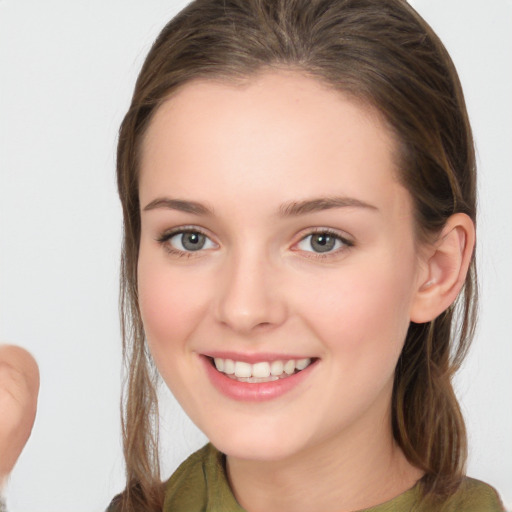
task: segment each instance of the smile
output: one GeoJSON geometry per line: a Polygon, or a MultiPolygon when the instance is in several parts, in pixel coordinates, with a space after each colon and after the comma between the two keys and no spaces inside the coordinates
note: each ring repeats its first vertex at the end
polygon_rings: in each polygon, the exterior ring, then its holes
{"type": "Polygon", "coordinates": [[[283,357],[279,359],[274,359],[275,356],[260,356],[242,357],[253,361],[240,361],[235,355],[227,354],[222,357],[218,354],[207,356],[203,354],[200,358],[203,362],[206,373],[213,387],[223,395],[230,399],[246,402],[258,402],[272,400],[284,395],[305,383],[320,361],[318,358],[299,358],[283,357]]]}
{"type": "Polygon", "coordinates": [[[283,360],[265,361],[257,362],[253,364],[243,361],[238,361],[216,357],[214,360],[214,364],[217,370],[231,378],[241,382],[253,383],[270,382],[285,378],[305,369],[312,363],[312,359],[310,358],[283,360]]]}

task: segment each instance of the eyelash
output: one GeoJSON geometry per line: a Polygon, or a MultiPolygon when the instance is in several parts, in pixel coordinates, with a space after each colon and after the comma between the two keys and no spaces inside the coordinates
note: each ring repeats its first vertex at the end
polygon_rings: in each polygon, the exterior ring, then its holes
{"type": "Polygon", "coordinates": [[[184,251],[177,249],[173,247],[168,243],[174,236],[179,235],[190,233],[198,234],[203,236],[209,240],[211,239],[204,231],[196,227],[189,226],[191,227],[182,227],[167,231],[157,238],[157,242],[161,244],[169,254],[179,257],[190,258],[196,256],[195,252],[196,253],[202,252],[201,250],[193,251],[184,251]]]}
{"type": "Polygon", "coordinates": [[[342,252],[346,251],[355,245],[354,242],[344,237],[335,231],[327,228],[316,228],[311,230],[300,239],[296,245],[315,235],[325,235],[334,239],[340,242],[342,246],[335,250],[323,253],[319,253],[314,251],[302,251],[305,253],[305,257],[313,259],[321,260],[334,257],[342,252]]]}
{"type": "MultiPolygon", "coordinates": [[[[304,257],[312,259],[322,260],[331,257],[347,250],[354,246],[354,242],[342,236],[336,231],[326,228],[315,228],[303,235],[298,242],[293,245],[296,246],[304,241],[309,237],[316,235],[325,235],[334,239],[342,244],[342,246],[333,251],[329,251],[324,253],[303,250],[304,257]]],[[[177,235],[181,235],[189,233],[199,234],[211,241],[211,238],[202,230],[196,227],[180,227],[164,233],[156,239],[165,249],[168,253],[174,256],[188,258],[194,257],[198,253],[203,252],[202,248],[196,251],[184,251],[174,248],[168,243],[170,239],[177,235]]]]}

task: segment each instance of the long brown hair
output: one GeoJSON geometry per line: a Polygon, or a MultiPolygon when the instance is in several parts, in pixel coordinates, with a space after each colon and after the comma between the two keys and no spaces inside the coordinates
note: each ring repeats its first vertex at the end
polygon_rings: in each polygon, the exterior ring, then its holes
{"type": "MultiPolygon", "coordinates": [[[[121,301],[124,353],[127,375],[123,408],[123,434],[128,488],[120,499],[122,510],[162,510],[163,495],[159,473],[156,374],[144,337],[137,296],[137,263],[140,233],[138,182],[140,147],[145,132],[157,108],[179,87],[196,78],[249,79],[257,72],[274,67],[295,69],[379,110],[396,139],[400,179],[413,198],[419,239],[438,233],[450,215],[462,211],[476,221],[475,156],[463,95],[455,68],[445,48],[426,22],[403,0],[196,0],[170,21],[157,38],[139,74],[131,104],[120,128],[117,165],[118,187],[124,213],[124,237],[121,272],[121,301]]],[[[466,457],[466,437],[464,423],[451,381],[467,350],[474,328],[476,305],[476,275],[473,260],[458,302],[429,324],[411,324],[396,370],[392,403],[393,436],[411,463],[426,472],[422,480],[423,495],[432,498],[448,496],[457,488],[463,474],[466,457]]]]}

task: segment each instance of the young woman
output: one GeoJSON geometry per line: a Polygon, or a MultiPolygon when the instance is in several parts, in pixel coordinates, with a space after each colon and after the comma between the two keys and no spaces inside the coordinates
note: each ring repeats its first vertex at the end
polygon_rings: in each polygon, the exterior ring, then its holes
{"type": "Polygon", "coordinates": [[[450,381],[466,353],[474,328],[476,295],[474,258],[475,224],[475,160],[471,132],[456,71],[442,43],[413,9],[403,0],[202,0],[193,2],[164,28],[146,59],[120,132],[118,151],[118,183],[124,216],[122,287],[125,356],[130,367],[123,422],[127,478],[127,490],[113,501],[110,510],[337,511],[433,510],[460,511],[503,510],[493,488],[464,476],[466,441],[464,422],[450,381]],[[160,481],[158,457],[154,366],[191,418],[212,443],[190,457],[164,485],[160,481]]]}

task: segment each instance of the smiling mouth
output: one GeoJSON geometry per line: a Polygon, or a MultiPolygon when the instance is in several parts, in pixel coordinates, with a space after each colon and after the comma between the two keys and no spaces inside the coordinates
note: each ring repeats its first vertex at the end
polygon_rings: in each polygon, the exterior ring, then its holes
{"type": "Polygon", "coordinates": [[[253,364],[243,361],[237,361],[230,359],[225,359],[217,357],[213,358],[210,357],[211,364],[221,373],[234,380],[247,383],[260,383],[271,382],[287,378],[300,372],[316,361],[316,358],[310,358],[267,361],[258,362],[253,364]]]}

